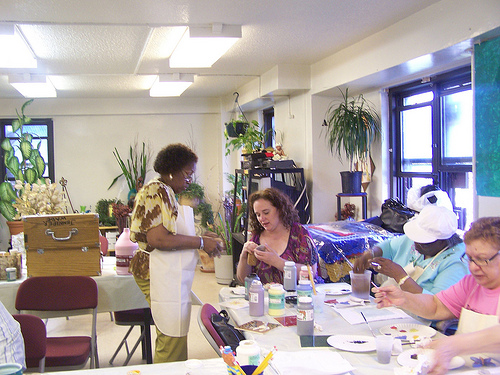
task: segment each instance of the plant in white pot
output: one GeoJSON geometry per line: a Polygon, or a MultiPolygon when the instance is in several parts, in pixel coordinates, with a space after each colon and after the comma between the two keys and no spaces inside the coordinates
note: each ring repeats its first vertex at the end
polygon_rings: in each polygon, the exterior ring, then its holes
{"type": "Polygon", "coordinates": [[[349,188],[349,184],[342,181],[343,193],[361,193],[361,172],[354,169],[355,162],[359,162],[370,161],[370,147],[373,141],[377,140],[381,134],[380,117],[371,104],[362,94],[356,97],[349,97],[347,88],[344,93],[341,89],[342,101],[333,101],[326,112],[325,119],[323,123],[326,140],[332,154],[337,154],[342,162],[342,157],[346,157],[349,161],[349,171],[341,172],[342,178],[351,178],[357,184],[349,188]]]}
{"type": "Polygon", "coordinates": [[[223,250],[222,254],[214,259],[215,267],[215,272],[217,283],[226,285],[230,284],[234,277],[233,268],[232,243],[232,233],[230,221],[226,219],[219,213],[218,213],[213,225],[212,224],[211,230],[216,233],[223,242],[223,250]]]}

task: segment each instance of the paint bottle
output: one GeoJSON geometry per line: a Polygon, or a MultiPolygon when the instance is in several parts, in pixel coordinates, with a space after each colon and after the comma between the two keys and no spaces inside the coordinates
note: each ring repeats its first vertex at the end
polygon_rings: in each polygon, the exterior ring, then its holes
{"type": "Polygon", "coordinates": [[[254,273],[250,273],[245,279],[245,300],[249,300],[249,289],[251,285],[253,280],[259,280],[260,282],[260,278],[254,273]]]}
{"type": "Polygon", "coordinates": [[[268,292],[269,296],[269,301],[268,314],[271,316],[280,316],[284,314],[285,310],[285,290],[281,284],[272,284],[268,292]]]}
{"type": "Polygon", "coordinates": [[[264,315],[264,289],[261,282],[258,280],[253,280],[249,290],[249,315],[255,317],[259,317],[264,315]]]}
{"type": "Polygon", "coordinates": [[[313,289],[312,291],[312,286],[309,280],[300,280],[298,285],[297,288],[297,298],[302,297],[312,297],[313,289]]]}
{"type": "Polygon", "coordinates": [[[303,265],[301,268],[299,275],[299,281],[302,280],[309,280],[309,274],[308,269],[306,265],[303,265]]]}
{"type": "Polygon", "coordinates": [[[291,261],[287,261],[285,262],[284,271],[284,289],[287,291],[295,291],[297,287],[297,277],[296,273],[297,271],[296,267],[295,262],[291,261]]]}
{"type": "Polygon", "coordinates": [[[312,297],[298,297],[297,314],[297,333],[299,336],[306,335],[314,335],[314,313],[312,301],[312,297]]]}
{"type": "Polygon", "coordinates": [[[241,340],[236,350],[236,358],[238,362],[241,366],[251,365],[258,366],[260,362],[260,349],[255,340],[241,340]]]}

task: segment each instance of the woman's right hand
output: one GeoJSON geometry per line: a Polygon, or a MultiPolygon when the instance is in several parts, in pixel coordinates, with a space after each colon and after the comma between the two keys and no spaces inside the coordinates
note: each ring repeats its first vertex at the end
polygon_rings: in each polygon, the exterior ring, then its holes
{"type": "Polygon", "coordinates": [[[205,236],[204,234],[203,239],[204,244],[203,249],[211,258],[217,257],[220,255],[222,248],[220,243],[218,239],[211,236],[205,236]]]}
{"type": "Polygon", "coordinates": [[[255,242],[251,241],[247,241],[244,245],[242,251],[240,255],[240,260],[244,260],[246,262],[248,258],[248,254],[254,252],[258,245],[255,242]]]}
{"type": "Polygon", "coordinates": [[[373,252],[370,250],[363,252],[363,254],[354,261],[353,268],[353,272],[356,273],[364,273],[365,270],[371,267],[371,261],[373,258],[373,252]]]}
{"type": "Polygon", "coordinates": [[[377,308],[381,308],[393,306],[402,306],[406,301],[405,292],[400,289],[400,288],[393,285],[390,285],[385,287],[372,288],[372,290],[375,294],[374,302],[377,303],[377,308]]]}

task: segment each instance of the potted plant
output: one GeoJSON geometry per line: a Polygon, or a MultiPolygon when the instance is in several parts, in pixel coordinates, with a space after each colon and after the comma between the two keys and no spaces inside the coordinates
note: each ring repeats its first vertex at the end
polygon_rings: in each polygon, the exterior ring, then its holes
{"type": "Polygon", "coordinates": [[[213,225],[211,226],[211,230],[216,233],[218,237],[222,239],[224,252],[220,256],[214,259],[216,280],[218,284],[229,285],[233,279],[233,268],[232,245],[232,232],[230,222],[227,218],[225,218],[219,213],[218,213],[213,225]]]}
{"type": "Polygon", "coordinates": [[[374,140],[378,139],[381,133],[380,120],[379,116],[362,94],[356,97],[349,97],[347,88],[344,93],[341,89],[342,99],[340,102],[336,101],[332,102],[327,110],[323,126],[325,126],[326,138],[331,154],[337,154],[341,160],[344,155],[349,161],[349,171],[341,172],[343,193],[361,193],[361,178],[362,172],[354,171],[354,165],[355,161],[361,161],[369,159],[370,155],[370,146],[374,140]],[[350,185],[349,181],[355,183],[355,185],[350,185]]]}
{"type": "Polygon", "coordinates": [[[265,148],[265,142],[267,134],[261,131],[260,127],[257,121],[253,120],[247,126],[246,132],[233,139],[230,140],[226,132],[226,155],[229,155],[233,151],[237,150],[242,149],[244,154],[251,154],[255,150],[261,150],[265,148]]]}
{"type": "Polygon", "coordinates": [[[192,207],[194,215],[201,215],[200,223],[205,229],[211,224],[213,224],[213,216],[212,205],[205,201],[205,195],[204,188],[202,185],[195,182],[192,182],[187,189],[182,192],[178,194],[178,199],[180,204],[185,205],[192,207]]]}
{"type": "Polygon", "coordinates": [[[245,120],[243,116],[240,116],[239,119],[234,119],[229,122],[225,123],[225,134],[226,138],[235,138],[245,133],[249,125],[247,121],[245,120]]]}
{"type": "Polygon", "coordinates": [[[135,144],[129,148],[129,158],[124,162],[115,146],[113,153],[122,171],[118,176],[116,176],[108,188],[108,190],[116,183],[119,178],[125,177],[129,190],[127,199],[130,201],[141,187],[144,184],[149,165],[148,164],[151,158],[151,154],[149,149],[143,141],[142,144],[142,149],[139,150],[139,146],[136,141],[135,144]]]}
{"type": "Polygon", "coordinates": [[[25,115],[24,111],[27,106],[32,103],[34,99],[30,99],[24,103],[19,112],[16,108],[17,119],[12,121],[12,131],[16,136],[16,138],[4,138],[0,144],[4,152],[4,162],[8,171],[16,181],[15,187],[11,181],[5,181],[0,184],[0,212],[8,222],[21,219],[18,210],[15,206],[16,201],[24,192],[26,184],[33,184],[42,185],[50,182],[43,178],[46,167],[45,161],[40,153],[41,141],[36,135],[26,132],[23,126],[31,123],[31,118],[25,115]]]}

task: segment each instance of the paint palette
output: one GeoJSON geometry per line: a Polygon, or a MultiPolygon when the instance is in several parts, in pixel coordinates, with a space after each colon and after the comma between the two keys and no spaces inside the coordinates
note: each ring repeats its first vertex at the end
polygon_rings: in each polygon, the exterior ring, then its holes
{"type": "Polygon", "coordinates": [[[403,340],[414,341],[432,337],[436,334],[436,330],[428,326],[421,325],[417,324],[407,324],[403,323],[401,324],[397,324],[385,326],[379,329],[380,333],[386,335],[390,335],[396,338],[403,340]]]}

